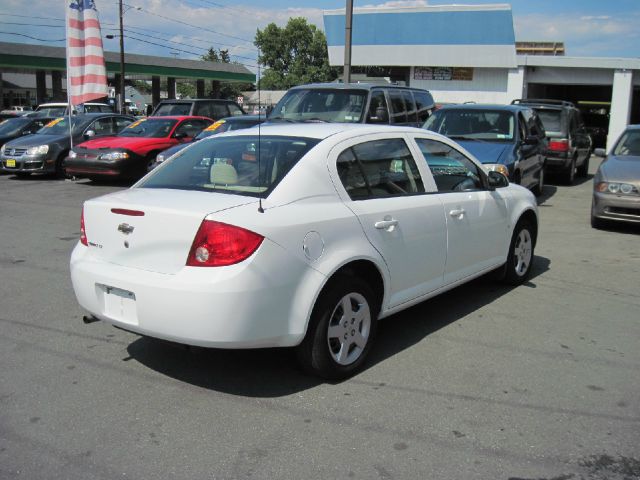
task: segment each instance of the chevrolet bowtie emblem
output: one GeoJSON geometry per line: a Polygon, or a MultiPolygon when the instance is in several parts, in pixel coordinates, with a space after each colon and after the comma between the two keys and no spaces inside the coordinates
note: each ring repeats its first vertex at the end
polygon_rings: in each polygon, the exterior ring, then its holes
{"type": "Polygon", "coordinates": [[[121,223],[123,224],[118,225],[118,231],[123,233],[123,234],[127,235],[133,232],[134,228],[134,227],[126,223],[121,223]]]}

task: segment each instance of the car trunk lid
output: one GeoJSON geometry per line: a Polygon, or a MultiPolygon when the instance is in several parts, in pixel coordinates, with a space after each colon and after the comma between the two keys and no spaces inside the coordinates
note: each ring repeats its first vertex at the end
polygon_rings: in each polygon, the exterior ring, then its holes
{"type": "Polygon", "coordinates": [[[134,188],[85,202],[83,213],[88,245],[94,256],[103,261],[133,268],[168,274],[175,274],[185,266],[190,248],[202,221],[209,214],[255,202],[257,199],[234,195],[206,192],[164,189],[134,188]]]}

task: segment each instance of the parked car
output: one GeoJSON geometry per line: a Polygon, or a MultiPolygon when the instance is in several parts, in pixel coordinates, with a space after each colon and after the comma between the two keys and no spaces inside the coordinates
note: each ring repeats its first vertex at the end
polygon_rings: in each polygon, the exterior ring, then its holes
{"type": "Polygon", "coordinates": [[[640,125],[629,125],[616,142],[608,155],[606,155],[604,149],[595,149],[595,155],[605,158],[599,167],[594,177],[594,187],[591,214],[591,225],[595,228],[601,228],[608,221],[640,223],[640,125]]]}
{"type": "Polygon", "coordinates": [[[73,176],[91,178],[139,178],[147,172],[159,152],[178,144],[190,142],[195,136],[212,123],[211,119],[203,117],[187,116],[175,117],[149,117],[145,119],[140,119],[132,123],[115,135],[97,139],[93,139],[80,144],[73,148],[65,162],[66,171],[73,176]]]}
{"type": "Polygon", "coordinates": [[[13,140],[5,144],[0,150],[0,158],[3,170],[23,176],[33,173],[54,173],[61,177],[65,174],[63,162],[71,147],[70,131],[74,145],[93,137],[112,135],[132,122],[134,117],[115,114],[96,113],[72,116],[70,130],[68,117],[60,117],[48,123],[35,134],[13,140]]]}
{"type": "Polygon", "coordinates": [[[79,304],[95,318],[139,334],[194,345],[224,348],[295,347],[300,361],[307,370],[327,378],[345,378],[361,368],[374,341],[377,321],[496,268],[507,283],[521,284],[531,271],[538,226],[535,196],[496,172],[486,172],[480,163],[448,138],[422,129],[340,124],[283,124],[240,130],[203,139],[159,166],[131,188],[84,202],[80,238],[70,260],[72,284],[79,304]]]}
{"type": "Polygon", "coordinates": [[[531,189],[537,196],[542,193],[544,185],[544,156],[546,148],[545,132],[539,118],[533,110],[525,106],[508,105],[459,104],[461,105],[446,105],[436,111],[424,124],[424,128],[447,136],[455,140],[483,163],[487,169],[497,171],[505,175],[513,182],[531,189]]]}
{"type": "Polygon", "coordinates": [[[587,177],[592,147],[592,140],[584,124],[580,112],[573,103],[565,101],[542,99],[519,99],[511,102],[520,105],[525,105],[534,109],[539,115],[549,140],[546,154],[545,165],[546,171],[550,173],[559,173],[567,184],[572,185],[576,176],[587,177]]]}
{"type": "MultiPolygon", "coordinates": [[[[265,121],[265,117],[260,115],[244,115],[242,116],[228,117],[217,121],[210,125],[193,138],[192,142],[198,141],[207,137],[228,131],[249,128],[265,121]]],[[[189,145],[189,143],[180,143],[161,152],[157,155],[155,161],[150,165],[149,170],[151,170],[171,156],[180,151],[189,145]]]]}
{"type": "Polygon", "coordinates": [[[23,117],[23,116],[5,120],[0,123],[0,147],[9,141],[28,135],[34,134],[48,123],[54,119],[43,117],[39,118],[23,117]]]}
{"type": "Polygon", "coordinates": [[[159,103],[153,111],[152,116],[201,116],[217,120],[231,116],[238,116],[246,114],[236,102],[230,100],[216,99],[172,99],[170,100],[164,100],[159,103]]]}
{"type": "Polygon", "coordinates": [[[269,121],[364,123],[386,124],[419,127],[425,122],[435,107],[434,99],[427,90],[391,85],[323,83],[298,86],[290,89],[276,105],[268,117],[269,121]]]}
{"type": "MultiPolygon", "coordinates": [[[[68,104],[65,102],[54,102],[41,104],[35,109],[35,111],[28,114],[30,116],[39,116],[60,117],[68,114],[68,104]]],[[[113,108],[109,105],[104,103],[89,102],[75,106],[73,114],[96,113],[113,113],[113,108]]]]}

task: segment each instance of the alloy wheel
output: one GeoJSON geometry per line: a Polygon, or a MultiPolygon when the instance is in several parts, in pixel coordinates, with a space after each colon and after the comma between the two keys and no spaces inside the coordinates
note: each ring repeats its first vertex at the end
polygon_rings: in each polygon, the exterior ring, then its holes
{"type": "Polygon", "coordinates": [[[520,277],[524,276],[527,272],[531,263],[532,255],[532,241],[530,233],[527,229],[522,229],[519,234],[514,245],[515,273],[520,277]]]}
{"type": "Polygon", "coordinates": [[[330,354],[334,361],[340,365],[347,365],[351,364],[360,358],[368,342],[371,329],[371,313],[369,305],[366,299],[361,293],[351,292],[342,297],[334,309],[328,323],[327,340],[330,354]]]}

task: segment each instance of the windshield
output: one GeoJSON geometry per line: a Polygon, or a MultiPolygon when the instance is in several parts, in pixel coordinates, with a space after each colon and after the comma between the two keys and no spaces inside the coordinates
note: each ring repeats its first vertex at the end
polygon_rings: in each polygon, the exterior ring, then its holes
{"type": "Polygon", "coordinates": [[[46,116],[53,117],[62,116],[66,114],[66,106],[56,106],[52,107],[47,107],[37,108],[37,112],[39,116],[46,116]]]}
{"type": "Polygon", "coordinates": [[[424,124],[424,128],[444,135],[454,139],[513,142],[515,131],[513,114],[507,111],[485,110],[442,109],[435,112],[424,124]]]}
{"type": "Polygon", "coordinates": [[[322,88],[320,89],[298,89],[289,91],[277,104],[270,115],[268,120],[315,121],[349,123],[358,123],[362,121],[368,92],[361,90],[351,90],[322,88]]]}
{"type": "Polygon", "coordinates": [[[159,105],[157,109],[153,114],[153,116],[179,116],[190,115],[191,103],[164,103],[159,105]]]}
{"type": "MultiPolygon", "coordinates": [[[[38,134],[53,135],[62,135],[69,134],[69,121],[68,117],[60,117],[48,123],[36,133],[38,134]]],[[[82,122],[77,117],[72,119],[72,124],[73,134],[79,133],[89,122],[86,121],[82,122]]]]}
{"type": "Polygon", "coordinates": [[[0,122],[0,136],[11,136],[18,135],[22,128],[30,124],[32,120],[25,118],[14,118],[16,119],[11,119],[0,122]]]}
{"type": "Polygon", "coordinates": [[[539,117],[543,124],[545,131],[550,132],[562,132],[561,123],[561,110],[535,109],[539,117]]]}
{"type": "Polygon", "coordinates": [[[300,137],[266,136],[248,136],[218,137],[218,136],[198,142],[178,153],[159,167],[137,186],[144,188],[165,188],[187,190],[213,191],[259,197],[266,197],[285,176],[290,170],[319,140],[300,137]]]}
{"type": "Polygon", "coordinates": [[[134,122],[119,132],[116,136],[125,137],[163,138],[168,136],[178,121],[174,119],[142,119],[134,122]]]}
{"type": "Polygon", "coordinates": [[[640,156],[640,130],[630,130],[625,132],[619,141],[614,148],[613,155],[620,156],[640,156]]]}

